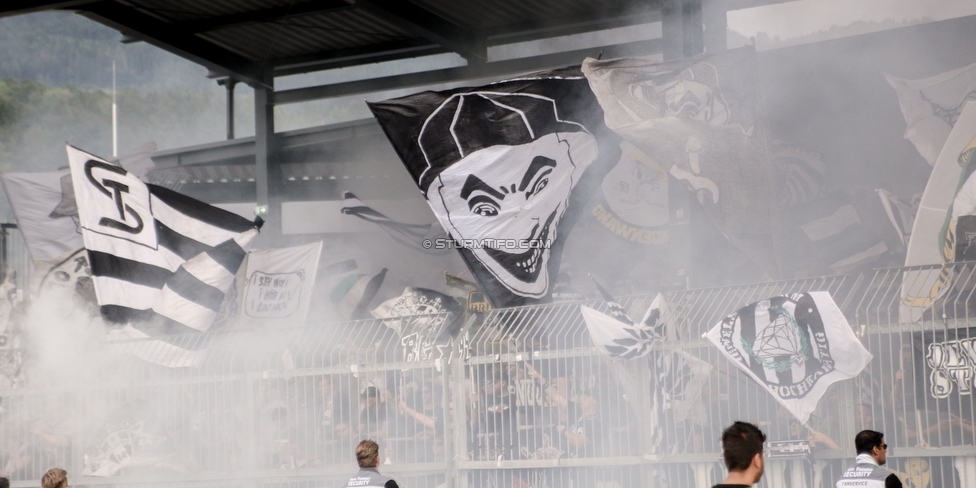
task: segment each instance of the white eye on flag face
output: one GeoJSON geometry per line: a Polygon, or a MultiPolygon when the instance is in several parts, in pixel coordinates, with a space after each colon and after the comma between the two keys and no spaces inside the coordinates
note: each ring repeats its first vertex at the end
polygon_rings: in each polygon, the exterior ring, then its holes
{"type": "Polygon", "coordinates": [[[149,191],[145,184],[122,168],[98,159],[82,157],[78,154],[69,154],[76,199],[85,203],[79,205],[79,219],[83,228],[93,232],[122,239],[156,249],[157,243],[154,221],[151,211],[149,191]]]}
{"type": "Polygon", "coordinates": [[[550,255],[549,246],[556,238],[556,227],[566,208],[571,193],[585,170],[597,157],[597,139],[585,132],[547,134],[529,143],[515,146],[496,145],[472,153],[441,172],[428,193],[432,208],[442,225],[458,240],[465,244],[466,240],[494,239],[494,245],[476,245],[468,249],[500,282],[517,294],[532,297],[543,297],[548,289],[547,263],[550,255]]]}

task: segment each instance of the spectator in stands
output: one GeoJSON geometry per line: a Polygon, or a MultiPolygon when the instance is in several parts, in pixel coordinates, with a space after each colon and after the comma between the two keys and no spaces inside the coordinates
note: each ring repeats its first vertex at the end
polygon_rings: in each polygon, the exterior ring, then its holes
{"type": "Polygon", "coordinates": [[[0,451],[0,475],[17,479],[30,479],[35,477],[29,475],[28,471],[32,464],[34,458],[31,454],[26,432],[22,429],[16,427],[18,418],[6,419],[4,427],[5,433],[10,433],[5,436],[6,443],[0,451]]]}
{"type": "Polygon", "coordinates": [[[342,376],[337,383],[332,375],[321,376],[317,382],[318,396],[313,402],[313,421],[317,424],[314,429],[319,440],[317,446],[321,449],[316,458],[315,464],[319,465],[341,463],[348,454],[346,450],[352,441],[354,429],[352,410],[356,407],[350,404],[350,397],[354,399],[354,395],[347,394],[347,389],[342,387],[342,376]]]}
{"type": "Polygon", "coordinates": [[[510,389],[507,368],[503,365],[497,365],[489,371],[490,388],[480,400],[477,395],[473,395],[477,403],[477,411],[471,415],[472,426],[474,431],[484,434],[484,449],[483,453],[487,459],[496,459],[500,457],[512,460],[515,440],[517,436],[516,405],[516,399],[510,389]]]}
{"type": "Polygon", "coordinates": [[[209,398],[202,424],[200,438],[202,461],[204,469],[216,471],[230,471],[240,469],[243,450],[243,439],[244,411],[242,403],[233,401],[240,393],[240,388],[238,384],[220,382],[216,384],[208,392],[209,398]]]}
{"type": "Polygon", "coordinates": [[[279,405],[270,413],[271,427],[270,432],[273,449],[272,456],[272,464],[275,469],[292,469],[303,467],[306,461],[303,452],[303,447],[300,441],[299,434],[289,414],[288,408],[279,405]]]}
{"type": "Polygon", "coordinates": [[[566,423],[557,425],[557,431],[560,437],[560,443],[567,448],[563,450],[573,457],[589,457],[597,455],[599,450],[598,442],[602,433],[602,428],[600,418],[600,405],[593,397],[585,393],[580,393],[576,399],[567,402],[559,393],[552,395],[555,402],[566,409],[566,423]]]}
{"type": "Polygon", "coordinates": [[[362,392],[360,396],[363,407],[360,413],[359,425],[361,436],[365,438],[385,439],[389,431],[389,421],[386,403],[382,400],[380,391],[375,385],[368,385],[362,392]]]}
{"type": "Polygon", "coordinates": [[[41,482],[42,488],[68,488],[67,472],[63,469],[55,467],[56,468],[50,468],[43,476],[41,482]]]}
{"type": "Polygon", "coordinates": [[[763,445],[766,439],[765,434],[756,426],[747,422],[736,421],[722,433],[722,439],[723,459],[728,470],[728,475],[722,483],[714,486],[713,488],[739,488],[745,486],[751,486],[759,482],[762,477],[764,469],[763,445]]]}
{"type": "Polygon", "coordinates": [[[435,391],[434,382],[425,382],[421,387],[421,400],[420,405],[409,405],[403,398],[398,401],[398,409],[418,427],[414,432],[413,439],[417,441],[418,455],[423,455],[423,460],[432,461],[438,452],[443,453],[444,433],[444,410],[435,400],[440,398],[439,391],[435,391]]]}
{"type": "Polygon", "coordinates": [[[199,457],[199,442],[187,441],[183,420],[179,418],[171,418],[164,424],[165,438],[160,446],[158,446],[158,451],[167,457],[156,465],[181,474],[194,473],[201,471],[202,467],[198,461],[199,457]]]}

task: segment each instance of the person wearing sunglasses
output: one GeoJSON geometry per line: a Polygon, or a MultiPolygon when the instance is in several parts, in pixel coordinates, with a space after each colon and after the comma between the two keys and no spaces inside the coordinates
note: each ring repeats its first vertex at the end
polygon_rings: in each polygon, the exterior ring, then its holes
{"type": "Polygon", "coordinates": [[[865,430],[858,433],[855,437],[855,444],[857,455],[854,465],[846,470],[836,484],[836,488],[902,488],[903,484],[896,475],[881,467],[886,463],[888,447],[884,440],[884,433],[870,430],[865,430]]]}

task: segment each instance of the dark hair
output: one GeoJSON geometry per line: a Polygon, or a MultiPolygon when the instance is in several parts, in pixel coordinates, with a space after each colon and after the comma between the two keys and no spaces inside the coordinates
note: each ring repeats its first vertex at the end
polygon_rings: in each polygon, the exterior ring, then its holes
{"type": "Polygon", "coordinates": [[[763,453],[763,444],[766,439],[765,435],[757,426],[745,422],[737,421],[722,432],[723,459],[729,471],[744,471],[749,467],[755,455],[763,453]]]}
{"type": "Polygon", "coordinates": [[[869,430],[865,430],[858,433],[855,437],[855,446],[858,454],[865,453],[870,453],[874,447],[878,447],[882,446],[884,434],[880,432],[869,430]]]}
{"type": "Polygon", "coordinates": [[[379,398],[380,394],[378,388],[372,385],[368,385],[362,392],[360,396],[364,398],[371,397],[375,397],[379,398]]]}
{"type": "Polygon", "coordinates": [[[0,477],[0,488],[9,488],[9,479],[5,477],[0,477]]]}
{"type": "Polygon", "coordinates": [[[360,468],[377,468],[377,457],[379,453],[379,448],[377,442],[370,440],[362,440],[356,447],[355,452],[358,464],[360,468]]]}

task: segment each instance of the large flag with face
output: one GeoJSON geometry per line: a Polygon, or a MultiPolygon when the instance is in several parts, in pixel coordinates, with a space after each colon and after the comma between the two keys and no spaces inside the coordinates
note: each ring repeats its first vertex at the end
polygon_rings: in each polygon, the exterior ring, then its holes
{"type": "Polygon", "coordinates": [[[584,204],[610,165],[606,162],[618,160],[619,149],[615,143],[598,143],[607,133],[599,107],[578,67],[520,77],[482,87],[418,93],[407,97],[370,104],[370,108],[429,203],[440,224],[458,244],[463,259],[496,307],[521,305],[547,300],[557,271],[564,240],[581,213],[584,204]]]}
{"type": "Polygon", "coordinates": [[[291,325],[304,325],[312,297],[323,242],[319,241],[314,243],[294,247],[257,250],[248,253],[240,309],[241,324],[246,327],[261,327],[291,325]]]}
{"type": "Polygon", "coordinates": [[[148,337],[208,330],[245,256],[246,248],[257,234],[256,224],[231,213],[157,186],[145,184],[123,169],[68,145],[68,153],[79,218],[96,294],[103,318],[110,323],[123,324],[130,329],[125,337],[148,337]]]}
{"type": "Polygon", "coordinates": [[[908,125],[904,137],[911,142],[930,165],[935,165],[952,129],[958,120],[967,101],[976,99],[976,63],[965,67],[923,79],[909,80],[886,74],[887,81],[896,90],[901,110],[908,125]]]}
{"type": "Polygon", "coordinates": [[[734,364],[761,385],[802,423],[806,422],[829,385],[838,381],[854,377],[864,369],[872,357],[857,339],[843,314],[827,292],[811,292],[785,296],[778,296],[748,305],[725,318],[706,334],[707,338],[734,364]]]}
{"type": "Polygon", "coordinates": [[[582,68],[606,115],[607,125],[693,191],[707,214],[733,243],[772,276],[778,275],[779,269],[776,241],[779,237],[774,173],[767,153],[754,49],[746,48],[659,64],[643,58],[627,58],[601,61],[592,59],[584,61],[582,68]]]}
{"type": "MultiPolygon", "coordinates": [[[[906,266],[948,264],[956,260],[956,228],[960,217],[976,214],[976,178],[971,177],[976,170],[974,158],[976,146],[976,102],[967,102],[946,141],[927,183],[912,229],[906,256],[906,266]]],[[[907,271],[904,275],[900,316],[901,322],[913,322],[921,318],[924,312],[948,287],[952,272],[951,266],[945,266],[940,270],[923,269],[907,271]]]]}

